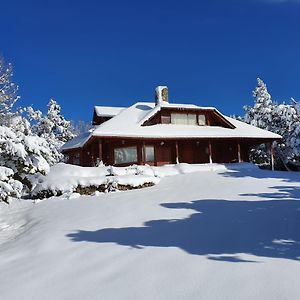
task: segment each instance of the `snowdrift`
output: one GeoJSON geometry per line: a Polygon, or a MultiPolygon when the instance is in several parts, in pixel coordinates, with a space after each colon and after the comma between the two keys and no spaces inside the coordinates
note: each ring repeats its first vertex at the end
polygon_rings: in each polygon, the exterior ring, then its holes
{"type": "Polygon", "coordinates": [[[51,168],[50,172],[46,176],[42,175],[37,175],[31,179],[33,183],[33,188],[30,196],[37,199],[41,199],[66,194],[76,193],[90,195],[100,192],[109,192],[142,188],[152,186],[158,183],[163,177],[200,171],[224,171],[228,169],[241,168],[255,168],[255,166],[247,163],[243,164],[196,164],[192,165],[184,163],[180,163],[175,165],[167,165],[158,167],[146,165],[145,166],[135,165],[127,167],[102,166],[96,167],[83,167],[60,163],[51,168]]]}

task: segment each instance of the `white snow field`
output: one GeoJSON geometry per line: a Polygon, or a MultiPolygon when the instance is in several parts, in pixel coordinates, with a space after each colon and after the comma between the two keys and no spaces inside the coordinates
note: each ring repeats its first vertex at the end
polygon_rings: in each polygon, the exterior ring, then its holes
{"type": "Polygon", "coordinates": [[[155,186],[144,189],[68,199],[63,197],[53,198],[34,204],[30,200],[17,202],[11,207],[1,203],[0,210],[0,274],[0,300],[21,299],[144,299],[273,299],[300,299],[300,174],[290,172],[274,172],[256,169],[238,168],[234,170],[202,171],[165,177],[155,186]]]}

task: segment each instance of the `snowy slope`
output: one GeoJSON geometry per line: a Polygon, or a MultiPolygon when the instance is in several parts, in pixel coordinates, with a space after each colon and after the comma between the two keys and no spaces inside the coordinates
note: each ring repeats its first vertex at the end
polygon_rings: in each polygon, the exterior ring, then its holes
{"type": "Polygon", "coordinates": [[[300,299],[300,190],[299,173],[274,172],[252,169],[207,171],[165,177],[154,187],[133,191],[105,194],[95,197],[81,197],[73,200],[51,199],[26,207],[24,214],[29,225],[24,225],[24,233],[0,246],[0,268],[2,276],[0,282],[1,299],[209,299],[300,299]]]}

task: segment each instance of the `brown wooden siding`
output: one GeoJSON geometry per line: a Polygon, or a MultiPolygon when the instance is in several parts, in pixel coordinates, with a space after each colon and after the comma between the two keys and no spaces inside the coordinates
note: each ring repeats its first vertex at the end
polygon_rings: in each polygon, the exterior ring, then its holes
{"type": "Polygon", "coordinates": [[[179,152],[179,162],[194,163],[208,163],[209,161],[208,148],[208,140],[196,141],[191,140],[193,141],[183,141],[185,142],[180,141],[178,144],[179,152]]]}
{"type": "Polygon", "coordinates": [[[225,142],[221,140],[217,141],[212,141],[212,158],[213,162],[218,163],[229,163],[238,162],[238,151],[237,142],[228,140],[225,142]]]}

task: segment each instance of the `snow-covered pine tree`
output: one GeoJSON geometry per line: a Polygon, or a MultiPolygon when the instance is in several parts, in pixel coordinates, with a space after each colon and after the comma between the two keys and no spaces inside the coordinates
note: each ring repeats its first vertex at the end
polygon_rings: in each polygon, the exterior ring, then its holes
{"type": "MultiPolygon", "coordinates": [[[[265,83],[260,79],[258,79],[258,85],[253,93],[255,100],[253,107],[249,106],[244,107],[245,111],[244,121],[250,124],[273,132],[280,135],[284,138],[275,144],[276,163],[279,165],[282,161],[285,165],[289,162],[300,162],[300,114],[299,103],[295,101],[291,104],[278,104],[272,101],[272,98],[268,91],[265,83]]],[[[268,149],[267,150],[263,144],[251,150],[251,160],[257,163],[270,163],[270,155],[268,149]]]]}
{"type": "Polygon", "coordinates": [[[259,78],[257,80],[258,84],[253,92],[254,102],[254,107],[248,106],[244,107],[245,112],[244,121],[252,125],[269,130],[272,126],[272,116],[274,105],[272,101],[271,96],[268,91],[265,83],[259,78]]]}
{"type": "Polygon", "coordinates": [[[299,164],[300,160],[300,114],[296,103],[294,103],[290,105],[285,104],[281,104],[277,106],[277,113],[281,119],[281,126],[279,129],[280,133],[283,137],[282,141],[278,143],[278,151],[281,155],[282,158],[285,163],[294,163],[299,164]]]}
{"type": "Polygon", "coordinates": [[[12,115],[12,111],[11,110],[16,101],[19,99],[18,92],[18,86],[12,81],[13,71],[12,65],[10,63],[6,64],[4,58],[0,56],[0,125],[7,125],[12,115]]]}
{"type": "Polygon", "coordinates": [[[11,196],[15,196],[19,197],[22,189],[22,182],[28,185],[31,185],[27,178],[28,174],[43,173],[47,173],[50,165],[54,164],[57,160],[56,153],[52,153],[52,146],[51,142],[31,131],[31,125],[23,113],[25,109],[14,110],[14,105],[19,98],[18,93],[18,86],[12,82],[12,64],[6,65],[3,58],[0,58],[0,200],[6,200],[11,196]]]}
{"type": "MultiPolygon", "coordinates": [[[[259,127],[268,130],[273,131],[274,106],[270,93],[268,92],[266,84],[259,78],[257,78],[257,86],[253,92],[254,102],[254,106],[244,106],[245,114],[244,118],[243,118],[245,122],[257,127],[259,127]]],[[[269,151],[264,144],[261,145],[251,150],[250,155],[250,159],[254,162],[260,164],[270,164],[270,156],[269,151]]]]}
{"type": "Polygon", "coordinates": [[[49,147],[51,150],[51,156],[54,160],[55,164],[63,159],[60,149],[63,144],[75,136],[73,132],[73,128],[70,121],[65,120],[65,119],[61,112],[61,108],[55,100],[51,99],[48,104],[48,110],[46,115],[43,115],[42,112],[34,110],[32,107],[28,107],[27,111],[30,117],[30,120],[34,122],[32,126],[32,132],[37,135],[44,138],[48,141],[49,147]]]}
{"type": "Polygon", "coordinates": [[[65,119],[61,112],[61,108],[59,104],[53,99],[51,99],[48,104],[48,108],[47,117],[50,122],[52,126],[52,131],[56,139],[61,142],[64,143],[68,141],[74,137],[73,129],[72,128],[71,122],[66,120],[65,119]]]}

